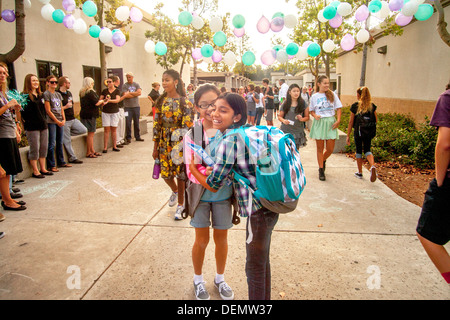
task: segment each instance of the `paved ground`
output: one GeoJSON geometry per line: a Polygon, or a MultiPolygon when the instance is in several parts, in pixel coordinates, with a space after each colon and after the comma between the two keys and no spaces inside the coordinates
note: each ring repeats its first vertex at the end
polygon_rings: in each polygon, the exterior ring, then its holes
{"type": "MultiPolygon", "coordinates": [[[[188,221],[173,221],[174,209],[167,206],[170,190],[162,180],[153,180],[151,176],[153,163],[151,155],[153,145],[150,133],[143,136],[146,142],[134,142],[119,153],[109,152],[99,159],[86,159],[84,164],[65,169],[51,177],[41,180],[29,178],[20,187],[29,208],[23,212],[3,212],[7,219],[0,226],[6,234],[0,241],[0,299],[154,299],[193,300],[191,250],[195,232],[188,221]]],[[[353,178],[356,165],[352,160],[340,154],[333,155],[327,163],[327,182],[318,181],[314,142],[310,141],[306,148],[300,149],[307,178],[307,185],[296,212],[281,216],[272,237],[272,299],[306,300],[351,299],[450,299],[450,290],[429,260],[415,235],[415,228],[421,209],[399,197],[379,181],[370,184],[367,171],[363,180],[353,178]]],[[[245,301],[248,297],[244,270],[245,254],[245,218],[240,224],[229,231],[229,255],[226,273],[227,282],[234,288],[236,299],[245,301]]],[[[204,274],[212,299],[221,299],[213,288],[213,278],[215,273],[214,246],[210,243],[205,261],[204,274]]]]}

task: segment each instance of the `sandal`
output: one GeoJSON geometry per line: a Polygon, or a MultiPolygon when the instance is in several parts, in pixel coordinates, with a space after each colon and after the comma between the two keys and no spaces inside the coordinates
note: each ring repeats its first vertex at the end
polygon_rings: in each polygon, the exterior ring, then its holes
{"type": "Polygon", "coordinates": [[[96,152],[93,154],[98,157],[102,156],[100,153],[96,152]]]}
{"type": "Polygon", "coordinates": [[[85,156],[87,157],[85,158],[96,158],[98,157],[94,154],[90,154],[85,156]]]}
{"type": "Polygon", "coordinates": [[[59,172],[59,170],[55,167],[54,167],[49,170],[52,172],[59,172]]]}

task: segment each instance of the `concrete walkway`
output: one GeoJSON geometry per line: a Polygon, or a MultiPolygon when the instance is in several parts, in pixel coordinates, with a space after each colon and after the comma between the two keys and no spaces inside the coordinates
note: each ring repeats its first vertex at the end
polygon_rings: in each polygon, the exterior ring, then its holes
{"type": "MultiPolygon", "coordinates": [[[[2,211],[6,218],[0,225],[0,230],[7,234],[0,241],[0,299],[154,299],[193,300],[191,250],[195,231],[189,224],[189,220],[173,221],[174,209],[167,206],[170,191],[163,181],[152,179],[152,134],[149,126],[149,133],[143,136],[145,142],[133,142],[119,153],[109,152],[98,159],[84,159],[84,164],[62,169],[53,176],[41,180],[30,178],[20,185],[28,210],[21,212],[2,211]]],[[[314,141],[309,141],[308,146],[300,150],[307,177],[307,186],[296,211],[280,217],[272,238],[271,254],[272,270],[272,299],[281,300],[313,299],[317,300],[340,299],[450,299],[450,290],[427,256],[415,235],[415,228],[421,209],[399,197],[381,182],[370,183],[367,171],[363,180],[354,179],[356,164],[344,155],[335,153],[327,162],[326,182],[318,181],[318,175],[314,141]]],[[[225,279],[234,288],[236,300],[248,299],[245,271],[245,218],[229,231],[229,254],[225,279]]],[[[205,260],[204,275],[212,299],[220,299],[214,288],[213,281],[215,273],[214,247],[212,237],[205,260]]]]}

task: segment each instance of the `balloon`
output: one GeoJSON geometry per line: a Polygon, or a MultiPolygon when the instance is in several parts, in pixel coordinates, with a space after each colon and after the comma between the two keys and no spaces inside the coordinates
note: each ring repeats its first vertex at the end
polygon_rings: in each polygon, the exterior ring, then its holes
{"type": "Polygon", "coordinates": [[[220,31],[223,29],[223,22],[221,18],[217,17],[212,17],[210,23],[210,28],[213,33],[220,31]]]}
{"type": "Polygon", "coordinates": [[[140,9],[136,7],[131,7],[129,15],[130,17],[133,22],[137,23],[141,22],[143,18],[143,14],[141,10],[140,9]]]}
{"type": "Polygon", "coordinates": [[[262,33],[263,34],[267,33],[270,29],[270,27],[271,25],[269,20],[263,15],[259,20],[257,24],[257,28],[258,32],[262,33]]]}
{"type": "Polygon", "coordinates": [[[130,11],[129,7],[125,6],[121,6],[116,9],[115,14],[116,18],[120,21],[126,21],[129,17],[130,11]]]}
{"type": "Polygon", "coordinates": [[[368,18],[370,13],[366,5],[362,5],[356,10],[355,15],[355,19],[360,22],[364,21],[368,18]]]}
{"type": "Polygon", "coordinates": [[[165,43],[161,42],[157,42],[155,46],[155,53],[158,55],[162,56],[166,54],[168,49],[165,43]]]}
{"type": "Polygon", "coordinates": [[[75,17],[71,14],[69,14],[64,17],[63,22],[64,26],[69,29],[73,29],[73,28],[75,21],[75,17]]]}
{"type": "Polygon", "coordinates": [[[404,4],[404,0],[390,0],[389,5],[388,5],[390,10],[393,11],[397,11],[401,10],[404,4]]]}
{"type": "Polygon", "coordinates": [[[318,13],[318,20],[323,23],[326,23],[328,21],[323,15],[324,9],[321,9],[318,13]]]}
{"type": "Polygon", "coordinates": [[[206,44],[202,46],[201,51],[203,57],[207,58],[212,56],[214,52],[214,48],[209,44],[206,44]]]}
{"type": "Polygon", "coordinates": [[[364,43],[368,41],[370,37],[370,33],[365,29],[360,29],[362,30],[359,30],[356,36],[357,41],[360,43],[364,43]]]}
{"type": "Polygon", "coordinates": [[[119,31],[114,32],[112,36],[112,40],[113,44],[119,47],[122,47],[126,42],[126,38],[122,31],[118,30],[119,31]]]}
{"type": "MultiPolygon", "coordinates": [[[[10,22],[10,23],[15,21],[15,18],[16,20],[15,14],[13,10],[5,9],[7,10],[3,10],[1,14],[2,19],[6,21],[6,22],[10,22]]],[[[62,12],[61,9],[60,11],[62,12]]],[[[64,16],[64,13],[63,14],[64,16]]]]}
{"type": "Polygon", "coordinates": [[[211,58],[214,63],[218,63],[221,62],[223,57],[221,52],[217,50],[215,50],[211,58]]]}
{"type": "Polygon", "coordinates": [[[112,31],[108,28],[103,28],[100,33],[99,36],[100,41],[105,44],[107,44],[111,42],[112,40],[112,31]]]}
{"type": "Polygon", "coordinates": [[[334,43],[331,39],[326,39],[328,40],[325,40],[322,46],[323,50],[328,53],[332,52],[335,48],[336,47],[334,43]]]}
{"type": "Polygon", "coordinates": [[[284,23],[286,28],[292,29],[296,27],[298,22],[297,17],[295,15],[289,14],[291,15],[286,15],[284,18],[284,23]]]}
{"type": "Polygon", "coordinates": [[[280,32],[284,27],[284,19],[280,17],[276,17],[272,20],[271,25],[271,30],[274,32],[280,32]]]}
{"type": "Polygon", "coordinates": [[[273,19],[277,17],[281,17],[280,18],[284,19],[284,14],[281,12],[277,12],[272,16],[272,20],[273,19]]]}
{"type": "Polygon", "coordinates": [[[282,49],[276,53],[276,57],[277,59],[280,63],[284,63],[288,62],[289,58],[288,54],[287,54],[286,50],[282,49]]]}
{"type": "Polygon", "coordinates": [[[89,17],[92,17],[96,15],[97,13],[97,8],[96,4],[92,1],[88,0],[90,1],[87,1],[83,4],[82,9],[85,15],[89,17]]]}
{"type": "Polygon", "coordinates": [[[395,23],[400,26],[405,26],[411,22],[413,17],[414,16],[406,16],[399,12],[396,17],[395,19],[395,23]]]}
{"type": "Polygon", "coordinates": [[[196,16],[194,17],[193,18],[193,19],[191,23],[194,29],[199,30],[202,28],[203,28],[204,24],[205,24],[203,19],[201,17],[197,16],[196,16]]]}
{"type": "Polygon", "coordinates": [[[382,6],[380,10],[374,15],[381,20],[383,20],[388,17],[391,11],[390,11],[388,3],[385,1],[381,1],[382,6]]]}
{"type": "Polygon", "coordinates": [[[184,26],[187,26],[192,23],[193,17],[191,13],[187,11],[184,11],[179,14],[178,19],[179,23],[184,26]]]}
{"type": "Polygon", "coordinates": [[[348,3],[347,2],[343,2],[342,4],[341,2],[337,8],[337,13],[342,17],[346,16],[350,14],[351,14],[352,10],[352,6],[348,3]]]}
{"type": "Polygon", "coordinates": [[[31,8],[31,1],[29,0],[24,0],[24,7],[28,9],[31,8]]]}
{"type": "Polygon", "coordinates": [[[277,52],[282,49],[283,49],[285,48],[281,45],[277,45],[273,47],[273,51],[274,50],[277,52]]]}
{"type": "Polygon", "coordinates": [[[379,0],[373,0],[369,2],[368,7],[369,11],[372,13],[376,13],[381,10],[382,6],[381,1],[379,0]]]}
{"type": "Polygon", "coordinates": [[[53,20],[52,15],[55,10],[53,6],[49,3],[46,3],[41,9],[41,14],[44,19],[48,21],[52,21],[53,20]]]}
{"type": "Polygon", "coordinates": [[[336,8],[334,6],[328,5],[328,6],[324,8],[323,15],[325,19],[329,20],[335,17],[335,16],[337,12],[336,8]]]}
{"type": "Polygon", "coordinates": [[[63,0],[62,3],[62,5],[65,11],[71,12],[75,10],[76,6],[76,4],[74,0],[63,0]]]}
{"type": "Polygon", "coordinates": [[[234,29],[233,32],[236,37],[242,37],[245,33],[245,28],[241,28],[239,29],[234,29]]]}
{"type": "Polygon", "coordinates": [[[214,34],[213,39],[214,44],[217,46],[221,47],[225,45],[227,41],[227,37],[225,33],[222,31],[218,31],[218,32],[214,34]]]}
{"type": "Polygon", "coordinates": [[[255,62],[256,58],[253,52],[249,51],[248,51],[244,53],[242,57],[242,63],[247,66],[250,66],[255,62]]]}
{"type": "Polygon", "coordinates": [[[146,52],[150,53],[154,53],[155,51],[155,43],[151,40],[147,40],[145,43],[144,48],[146,52]]]}
{"type": "Polygon", "coordinates": [[[264,51],[261,57],[261,61],[264,65],[269,66],[273,64],[276,60],[276,58],[277,52],[273,49],[264,51]]]}
{"type": "Polygon", "coordinates": [[[201,48],[195,48],[192,53],[192,56],[194,60],[199,60],[203,58],[201,57],[203,57],[201,52],[201,48]]]}
{"type": "Polygon", "coordinates": [[[236,62],[236,60],[237,60],[235,55],[232,51],[228,51],[225,55],[223,59],[225,63],[229,66],[233,66],[236,62]]]}
{"type": "Polygon", "coordinates": [[[417,1],[416,0],[412,0],[406,3],[405,3],[401,11],[401,13],[405,16],[413,16],[418,10],[419,5],[417,1]]]}
{"type": "Polygon", "coordinates": [[[352,35],[350,34],[346,34],[341,40],[340,45],[343,50],[348,51],[352,50],[353,49],[355,45],[355,41],[352,35]]]}
{"type": "Polygon", "coordinates": [[[100,34],[101,30],[101,29],[98,25],[94,25],[89,28],[89,35],[94,38],[98,38],[100,34]]]}
{"type": "Polygon", "coordinates": [[[314,42],[307,40],[309,41],[305,41],[302,45],[302,48],[303,46],[306,50],[310,44],[314,42]]]}
{"type": "Polygon", "coordinates": [[[336,8],[337,9],[340,3],[340,1],[334,1],[330,3],[330,6],[332,6],[336,8]]]}
{"type": "Polygon", "coordinates": [[[339,28],[337,27],[341,26],[342,22],[342,17],[338,14],[336,14],[335,17],[330,20],[329,21],[329,25],[334,28],[339,28]]]}
{"type": "Polygon", "coordinates": [[[291,56],[295,56],[298,53],[299,47],[298,45],[294,43],[291,43],[287,45],[286,49],[286,53],[291,56]]]}
{"type": "Polygon", "coordinates": [[[299,47],[299,50],[296,56],[299,60],[303,60],[307,58],[308,58],[307,48],[306,48],[302,46],[303,47],[299,47]]]}
{"type": "Polygon", "coordinates": [[[432,5],[430,4],[420,4],[416,13],[414,16],[417,20],[422,21],[424,21],[430,18],[433,14],[434,10],[432,5]]]}
{"type": "Polygon", "coordinates": [[[232,22],[233,26],[237,29],[240,29],[244,27],[245,23],[245,19],[242,15],[238,14],[239,15],[234,16],[232,22]]]}
{"type": "MultiPolygon", "coordinates": [[[[53,11],[52,15],[52,19],[56,22],[59,23],[63,23],[63,20],[65,16],[64,12],[60,9],[56,9],[58,10],[53,11]]],[[[3,17],[3,14],[2,15],[3,17]]]]}
{"type": "Polygon", "coordinates": [[[315,57],[319,55],[321,51],[320,45],[316,43],[313,42],[308,46],[307,51],[308,55],[312,57],[315,57]]]}
{"type": "Polygon", "coordinates": [[[74,32],[78,34],[84,34],[87,30],[87,26],[84,20],[80,18],[79,18],[75,20],[73,27],[74,32]]]}

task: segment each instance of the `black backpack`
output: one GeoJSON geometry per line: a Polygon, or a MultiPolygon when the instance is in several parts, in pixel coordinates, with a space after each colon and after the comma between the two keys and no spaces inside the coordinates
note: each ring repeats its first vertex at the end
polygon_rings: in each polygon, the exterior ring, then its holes
{"type": "Polygon", "coordinates": [[[356,124],[355,128],[359,134],[359,136],[364,137],[374,138],[376,134],[376,120],[375,113],[373,112],[367,112],[363,114],[356,114],[356,124]]]}

